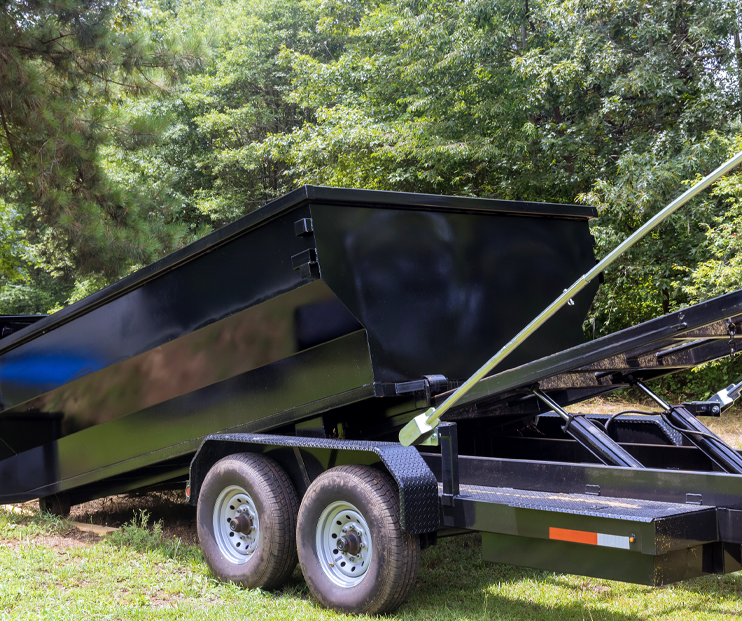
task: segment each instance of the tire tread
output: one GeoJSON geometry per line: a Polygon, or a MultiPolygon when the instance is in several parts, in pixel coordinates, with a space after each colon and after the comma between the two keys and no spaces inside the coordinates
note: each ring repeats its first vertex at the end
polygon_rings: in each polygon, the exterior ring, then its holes
{"type": "MultiPolygon", "coordinates": [[[[404,603],[414,585],[419,565],[420,551],[419,537],[408,534],[402,529],[399,517],[399,500],[398,489],[392,478],[386,472],[364,465],[345,465],[328,470],[315,480],[305,496],[310,496],[313,487],[323,484],[324,477],[344,476],[368,490],[383,517],[383,530],[395,543],[388,547],[389,555],[385,563],[385,570],[380,574],[385,580],[373,598],[357,609],[342,611],[371,614],[385,614],[395,610],[404,603]]],[[[321,593],[314,593],[315,597],[327,605],[334,607],[321,593]]]]}
{"type": "MultiPolygon", "coordinates": [[[[299,503],[293,484],[284,470],[274,460],[261,455],[249,453],[240,453],[230,455],[217,462],[214,467],[229,467],[231,461],[234,467],[245,466],[252,475],[261,483],[269,498],[268,515],[261,516],[261,519],[270,519],[276,534],[270,542],[271,548],[266,562],[261,573],[243,582],[243,586],[268,590],[278,588],[290,578],[298,561],[296,546],[296,525],[299,503]]],[[[204,527],[199,523],[199,532],[204,527]]],[[[209,563],[215,573],[215,567],[209,563]]]]}

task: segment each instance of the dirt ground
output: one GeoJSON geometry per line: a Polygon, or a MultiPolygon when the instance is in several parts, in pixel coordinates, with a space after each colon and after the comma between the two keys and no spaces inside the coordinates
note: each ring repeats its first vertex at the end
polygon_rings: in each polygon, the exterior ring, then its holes
{"type": "Polygon", "coordinates": [[[70,519],[76,522],[89,523],[105,526],[118,527],[133,520],[142,510],[149,514],[149,526],[161,521],[164,537],[169,538],[179,537],[184,543],[197,544],[196,521],[196,508],[187,503],[184,491],[153,492],[145,494],[117,495],[89,502],[72,507],[70,519]]]}
{"type": "MultiPolygon", "coordinates": [[[[140,522],[140,512],[147,512],[149,527],[160,521],[164,538],[179,538],[185,543],[198,545],[196,526],[196,509],[187,503],[183,491],[167,491],[142,494],[123,494],[104,498],[73,506],[68,519],[72,523],[92,524],[117,528],[136,519],[140,522]]],[[[70,524],[70,528],[53,536],[36,538],[36,543],[53,547],[59,551],[78,545],[83,545],[100,540],[100,535],[82,531],[70,524]]],[[[38,502],[34,501],[14,506],[17,513],[36,513],[39,508],[38,502]]],[[[0,540],[0,545],[14,545],[7,541],[0,540]]]]}

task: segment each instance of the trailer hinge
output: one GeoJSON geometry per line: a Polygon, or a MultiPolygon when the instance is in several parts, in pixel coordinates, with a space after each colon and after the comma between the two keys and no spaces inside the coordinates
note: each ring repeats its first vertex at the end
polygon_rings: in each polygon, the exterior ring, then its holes
{"type": "Polygon", "coordinates": [[[300,274],[303,280],[314,276],[318,276],[317,269],[317,254],[315,248],[310,248],[299,253],[291,257],[292,265],[293,270],[300,270],[300,274]]]}
{"type": "Polygon", "coordinates": [[[432,398],[436,395],[448,391],[448,381],[446,377],[442,375],[426,375],[425,377],[425,386],[424,386],[426,401],[429,406],[432,404],[432,398]]]}
{"type": "Polygon", "coordinates": [[[424,379],[398,383],[394,384],[395,393],[398,395],[415,392],[424,392],[427,406],[430,406],[433,398],[437,395],[445,392],[449,390],[449,383],[447,378],[442,375],[425,375],[424,379]]]}
{"type": "Polygon", "coordinates": [[[414,381],[404,382],[394,384],[394,390],[397,395],[405,394],[413,392],[421,392],[425,390],[425,380],[412,380],[414,381]]]}
{"type": "Polygon", "coordinates": [[[313,223],[311,218],[303,218],[295,222],[294,227],[296,237],[302,236],[309,235],[313,233],[313,223]]]}
{"type": "Polygon", "coordinates": [[[719,417],[721,414],[721,408],[719,403],[715,401],[695,401],[693,402],[686,402],[682,403],[682,407],[686,409],[691,414],[696,417],[700,416],[719,417]]]}
{"type": "Polygon", "coordinates": [[[728,332],[730,336],[729,345],[730,356],[730,360],[734,360],[736,353],[736,346],[735,337],[737,328],[736,324],[729,320],[728,328],[728,332]]]}

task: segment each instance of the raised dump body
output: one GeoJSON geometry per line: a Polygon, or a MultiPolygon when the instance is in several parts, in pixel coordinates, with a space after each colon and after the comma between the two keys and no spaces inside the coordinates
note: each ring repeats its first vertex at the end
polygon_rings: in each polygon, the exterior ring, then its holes
{"type": "MultiPolygon", "coordinates": [[[[446,390],[465,378],[574,280],[595,264],[588,224],[593,208],[305,186],[69,307],[0,340],[0,502],[15,502],[67,491],[72,502],[186,478],[189,460],[206,434],[247,431],[366,438],[392,438],[393,431],[425,407],[424,390],[446,390]]],[[[598,285],[594,283],[547,324],[508,360],[509,368],[582,343],[581,326],[598,285]]]]}

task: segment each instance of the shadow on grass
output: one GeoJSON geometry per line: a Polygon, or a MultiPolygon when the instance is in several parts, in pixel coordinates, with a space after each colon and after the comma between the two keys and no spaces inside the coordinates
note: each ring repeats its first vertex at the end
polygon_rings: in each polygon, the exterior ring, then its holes
{"type": "Polygon", "coordinates": [[[742,583],[742,577],[735,575],[721,577],[711,576],[660,589],[542,571],[490,563],[481,560],[481,537],[477,534],[441,540],[438,545],[424,551],[416,587],[407,602],[394,616],[405,619],[442,619],[585,620],[624,621],[639,619],[660,619],[697,618],[694,613],[709,615],[703,618],[724,619],[739,613],[740,598],[738,585],[742,583]]]}
{"type": "MultiPolygon", "coordinates": [[[[742,576],[706,577],[659,589],[489,563],[481,560],[481,536],[475,534],[443,540],[423,552],[418,579],[407,603],[389,618],[417,620],[502,619],[545,621],[563,620],[620,621],[652,619],[704,618],[723,619],[742,614],[742,576]]],[[[172,559],[181,563],[203,565],[203,557],[197,546],[169,533],[164,520],[170,511],[167,507],[153,510],[138,508],[133,504],[115,515],[131,516],[118,532],[105,539],[109,545],[172,559]]],[[[298,567],[286,585],[269,596],[290,602],[309,599],[308,589],[298,567]]],[[[317,609],[317,619],[336,619],[334,613],[324,613],[317,609]]],[[[188,520],[188,515],[180,516],[175,509],[179,519],[188,520]]]]}
{"type": "Polygon", "coordinates": [[[72,510],[70,518],[75,521],[116,527],[120,527],[134,523],[138,520],[142,511],[147,513],[149,525],[161,524],[163,535],[168,538],[176,537],[190,544],[197,544],[195,522],[196,508],[187,503],[183,490],[139,493],[109,497],[75,506],[72,510]]]}

